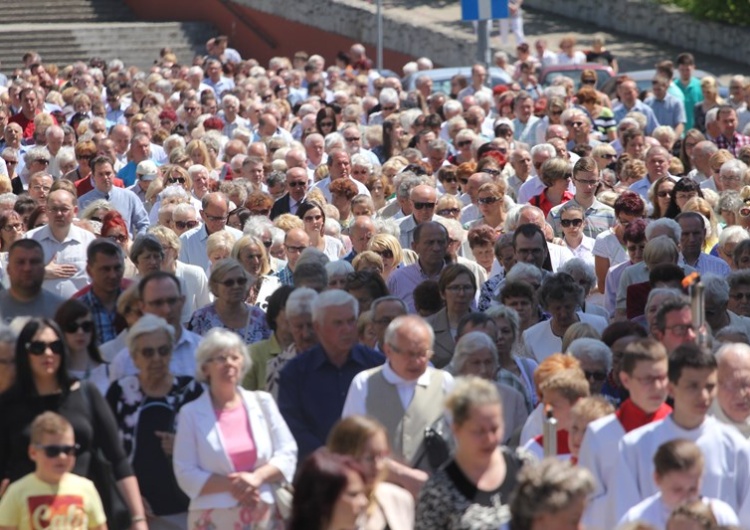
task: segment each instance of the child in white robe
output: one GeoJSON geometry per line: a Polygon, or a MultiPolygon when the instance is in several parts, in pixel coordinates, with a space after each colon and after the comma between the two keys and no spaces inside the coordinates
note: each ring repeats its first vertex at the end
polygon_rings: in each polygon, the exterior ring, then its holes
{"type": "Polygon", "coordinates": [[[620,526],[633,522],[647,523],[659,530],[665,529],[670,515],[676,508],[685,503],[700,500],[709,506],[716,520],[719,525],[732,525],[739,524],[738,518],[730,506],[718,499],[700,497],[701,481],[704,465],[704,458],[700,448],[691,441],[678,439],[661,444],[654,457],[654,481],[660,491],[631,508],[620,521],[620,526]]]}
{"type": "Polygon", "coordinates": [[[571,411],[569,435],[568,443],[573,462],[577,463],[579,457],[581,445],[587,426],[592,422],[598,419],[606,416],[614,412],[614,406],[602,396],[589,396],[578,400],[572,408],[571,411]]]}

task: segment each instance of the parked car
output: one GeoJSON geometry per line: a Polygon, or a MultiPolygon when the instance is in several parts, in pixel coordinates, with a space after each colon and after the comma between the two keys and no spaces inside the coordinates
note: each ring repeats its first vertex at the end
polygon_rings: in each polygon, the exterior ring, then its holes
{"type": "MultiPolygon", "coordinates": [[[[450,81],[452,77],[458,74],[465,76],[470,84],[471,80],[471,66],[459,67],[440,68],[415,72],[405,77],[402,81],[402,85],[406,91],[411,91],[416,89],[416,79],[421,76],[425,75],[431,78],[433,82],[433,93],[438,92],[442,92],[446,94],[450,94],[450,81]]],[[[490,67],[488,73],[491,88],[497,85],[508,85],[512,83],[511,75],[502,69],[495,67],[490,67]]]]}
{"type": "Polygon", "coordinates": [[[602,91],[602,86],[608,81],[613,78],[615,74],[611,67],[597,63],[586,63],[575,65],[552,65],[545,68],[541,71],[539,78],[539,83],[544,87],[550,86],[555,79],[561,76],[567,77],[573,80],[575,84],[575,91],[580,87],[580,77],[583,70],[592,70],[596,72],[597,76],[597,89],[602,91]]]}
{"type": "MultiPolygon", "coordinates": [[[[640,95],[642,96],[651,90],[652,81],[656,73],[656,69],[641,70],[628,72],[621,72],[617,75],[626,75],[635,81],[640,95]]],[[[616,97],[616,76],[607,81],[600,90],[606,94],[611,98],[616,97]]],[[[714,76],[718,82],[718,78],[709,72],[701,70],[695,70],[693,75],[699,79],[708,76],[714,76]]],[[[728,87],[719,83],[719,95],[723,98],[727,98],[729,95],[728,87]]]]}

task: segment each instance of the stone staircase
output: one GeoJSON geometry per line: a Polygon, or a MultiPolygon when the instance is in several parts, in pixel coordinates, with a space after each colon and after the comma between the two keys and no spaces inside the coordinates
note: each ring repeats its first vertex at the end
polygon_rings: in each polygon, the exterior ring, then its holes
{"type": "Polygon", "coordinates": [[[135,65],[141,68],[148,68],[158,56],[161,49],[168,46],[174,51],[182,64],[190,64],[195,53],[205,53],[205,41],[217,33],[210,24],[198,22],[139,22],[123,0],[0,0],[0,62],[2,71],[6,73],[21,65],[21,57],[26,51],[33,50],[39,53],[45,63],[55,63],[62,67],[77,60],[87,60],[95,56],[107,60],[119,58],[127,65],[135,65]]]}

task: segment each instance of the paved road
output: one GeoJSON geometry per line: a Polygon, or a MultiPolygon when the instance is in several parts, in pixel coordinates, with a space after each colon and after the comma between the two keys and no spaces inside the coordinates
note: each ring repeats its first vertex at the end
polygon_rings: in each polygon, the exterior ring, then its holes
{"type": "MultiPolygon", "coordinates": [[[[526,38],[532,43],[535,38],[543,36],[547,38],[551,49],[556,49],[556,45],[563,36],[572,34],[577,38],[579,47],[584,49],[590,47],[594,35],[598,33],[605,35],[607,47],[617,57],[621,71],[635,70],[652,68],[657,61],[667,58],[675,59],[678,53],[689,50],[681,49],[619,33],[602,31],[590,24],[549,14],[534,10],[527,10],[524,17],[526,38]]],[[[461,22],[460,3],[456,0],[383,0],[384,12],[396,15],[407,15],[411,18],[418,18],[425,25],[430,25],[468,34],[474,33],[472,23],[461,22]]],[[[696,54],[696,60],[698,68],[711,72],[718,76],[723,83],[727,83],[730,75],[736,73],[747,73],[747,68],[742,65],[716,57],[696,54]]],[[[506,50],[512,57],[515,49],[514,36],[510,35],[510,44],[504,45],[500,42],[497,24],[493,28],[491,44],[494,48],[506,50]]],[[[473,62],[473,57],[468,57],[467,64],[473,62]]]]}

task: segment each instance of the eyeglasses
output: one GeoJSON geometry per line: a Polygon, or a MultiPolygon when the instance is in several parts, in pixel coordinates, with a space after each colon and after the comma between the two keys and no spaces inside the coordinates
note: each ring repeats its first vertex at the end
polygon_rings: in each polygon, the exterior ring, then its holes
{"type": "Polygon", "coordinates": [[[22,231],[23,229],[23,225],[18,223],[14,223],[16,224],[10,224],[3,227],[3,230],[7,232],[22,231]]]}
{"type": "Polygon", "coordinates": [[[27,342],[25,346],[29,354],[37,356],[44,355],[48,349],[48,347],[53,354],[60,355],[64,352],[64,345],[62,339],[50,342],[40,341],[33,341],[27,342]]]}
{"type": "Polygon", "coordinates": [[[617,158],[617,155],[615,154],[602,154],[598,157],[610,160],[613,160],[617,158]]]}
{"type": "Polygon", "coordinates": [[[284,245],[287,252],[301,253],[308,247],[302,246],[294,246],[284,245]]]}
{"type": "Polygon", "coordinates": [[[490,197],[478,198],[478,203],[482,205],[490,205],[502,200],[500,197],[493,197],[495,196],[490,197]]]}
{"type": "Polygon", "coordinates": [[[74,456],[80,448],[79,444],[70,445],[60,445],[54,444],[48,445],[34,444],[34,447],[38,449],[43,451],[46,457],[51,458],[56,458],[63,454],[70,456],[74,456]]]}
{"type": "Polygon", "coordinates": [[[462,186],[466,186],[468,183],[468,178],[463,178],[459,180],[462,186]]]}
{"type": "Polygon", "coordinates": [[[348,142],[356,142],[361,141],[361,137],[357,136],[358,137],[344,137],[345,141],[348,142]]]}
{"type": "Polygon", "coordinates": [[[394,257],[393,252],[389,249],[385,249],[381,250],[373,250],[374,252],[383,258],[391,259],[394,257]]]}
{"type": "Polygon", "coordinates": [[[117,234],[113,234],[106,237],[118,243],[123,243],[127,241],[128,237],[129,236],[117,234]]]}
{"type": "Polygon", "coordinates": [[[656,193],[659,198],[664,198],[671,197],[672,193],[671,191],[663,190],[656,193]]]}
{"type": "Polygon", "coordinates": [[[48,192],[51,190],[51,186],[36,185],[31,188],[36,191],[41,191],[48,192]]]}
{"type": "Polygon", "coordinates": [[[245,277],[238,278],[232,278],[217,282],[218,283],[228,288],[232,288],[236,285],[240,286],[244,286],[248,283],[248,279],[245,277]]]}
{"type": "Polygon", "coordinates": [[[571,227],[569,226],[579,227],[583,224],[583,219],[577,218],[575,219],[562,219],[560,222],[563,227],[571,227]]]}
{"type": "Polygon", "coordinates": [[[464,140],[466,141],[457,142],[457,147],[461,148],[470,146],[472,144],[472,140],[464,140]]]}
{"type": "Polygon", "coordinates": [[[43,165],[47,165],[50,163],[49,160],[43,159],[37,159],[32,162],[38,163],[43,165]]]}
{"type": "Polygon", "coordinates": [[[186,181],[184,177],[171,177],[167,179],[166,183],[169,184],[179,183],[184,185],[186,181]]]}
{"type": "Polygon", "coordinates": [[[434,208],[436,203],[434,202],[414,202],[413,205],[415,209],[420,210],[426,209],[430,209],[434,208]]]}
{"type": "Polygon", "coordinates": [[[735,300],[739,301],[744,299],[750,301],[750,292],[746,293],[742,292],[734,292],[730,294],[730,297],[735,300]]]}
{"type": "Polygon", "coordinates": [[[460,209],[456,208],[445,208],[447,209],[442,209],[436,212],[439,216],[446,217],[453,215],[459,215],[460,213],[460,209]]]}
{"type": "Polygon", "coordinates": [[[486,168],[480,172],[488,174],[495,177],[499,176],[501,173],[501,171],[496,169],[486,168]]]}
{"type": "Polygon", "coordinates": [[[238,362],[243,358],[237,354],[221,354],[212,357],[206,360],[206,362],[217,362],[223,364],[230,362],[238,362]]]}
{"type": "Polygon", "coordinates": [[[80,329],[86,333],[91,333],[94,329],[94,325],[92,321],[83,321],[85,322],[77,323],[73,322],[64,327],[63,330],[67,333],[76,333],[80,329]]]}
{"type": "Polygon", "coordinates": [[[574,179],[574,180],[582,185],[595,187],[599,185],[600,180],[588,180],[574,179]]]}
{"type": "Polygon", "coordinates": [[[400,349],[391,343],[388,343],[388,346],[395,352],[400,355],[403,355],[413,360],[423,360],[428,359],[432,355],[433,351],[428,349],[421,352],[407,352],[400,349]]]}
{"type": "Polygon", "coordinates": [[[263,240],[262,242],[265,248],[269,249],[273,245],[273,241],[271,240],[263,240]]]}
{"type": "Polygon", "coordinates": [[[741,178],[739,177],[728,176],[724,175],[725,176],[720,176],[720,180],[722,180],[722,182],[737,182],[741,181],[741,178]]]}
{"type": "Polygon", "coordinates": [[[199,223],[199,222],[194,220],[192,221],[175,221],[174,223],[177,228],[181,230],[187,229],[191,229],[197,227],[199,223]]]}
{"type": "Polygon", "coordinates": [[[289,182],[288,185],[291,188],[296,188],[298,187],[303,188],[307,186],[307,182],[305,181],[299,181],[295,182],[289,182]]]}
{"type": "Polygon", "coordinates": [[[565,123],[566,126],[570,126],[579,127],[583,125],[583,123],[582,121],[578,121],[572,122],[574,121],[570,121],[565,123]]]}
{"type": "Polygon", "coordinates": [[[686,335],[688,331],[695,331],[695,326],[691,324],[676,324],[678,325],[666,326],[665,327],[666,330],[670,330],[673,334],[679,337],[682,337],[686,335]]]}
{"type": "Polygon", "coordinates": [[[172,354],[172,349],[169,345],[164,345],[156,348],[150,347],[141,348],[138,352],[140,355],[147,359],[150,359],[157,355],[163,358],[167,357],[172,354]]]}
{"type": "Polygon", "coordinates": [[[586,379],[595,381],[600,382],[605,380],[607,376],[607,372],[595,371],[584,371],[584,373],[586,377],[586,379]]]}
{"type": "Polygon", "coordinates": [[[320,126],[323,127],[331,127],[334,125],[333,121],[327,120],[325,120],[320,122],[320,126]]]}

